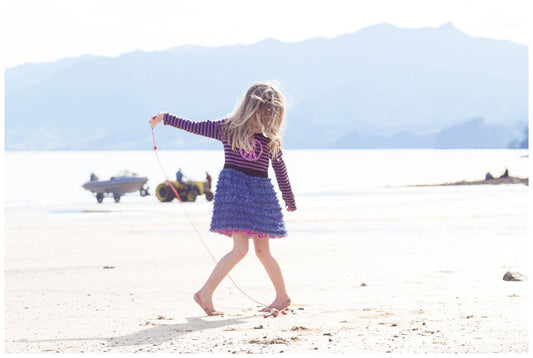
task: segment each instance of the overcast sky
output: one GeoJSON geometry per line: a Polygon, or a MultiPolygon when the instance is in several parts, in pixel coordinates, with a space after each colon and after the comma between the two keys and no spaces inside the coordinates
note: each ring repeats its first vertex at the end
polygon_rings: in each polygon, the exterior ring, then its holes
{"type": "Polygon", "coordinates": [[[148,51],[165,49],[187,44],[218,46],[233,44],[251,44],[266,38],[273,38],[288,42],[299,41],[315,37],[334,37],[342,34],[355,32],[364,27],[386,22],[403,27],[434,27],[450,22],[469,35],[509,40],[524,44],[529,42],[528,34],[532,32],[530,0],[374,0],[360,1],[328,0],[271,0],[267,1],[241,0],[203,0],[199,1],[143,0],[2,0],[5,37],[4,65],[8,68],[27,62],[48,62],[63,58],[87,54],[113,56],[139,49],[148,51]]]}

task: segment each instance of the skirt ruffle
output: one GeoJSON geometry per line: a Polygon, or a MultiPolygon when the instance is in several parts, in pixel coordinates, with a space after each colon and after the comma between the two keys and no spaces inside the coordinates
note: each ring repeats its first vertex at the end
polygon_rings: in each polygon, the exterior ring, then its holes
{"type": "Polygon", "coordinates": [[[250,237],[269,238],[278,238],[287,236],[282,211],[272,184],[269,178],[256,177],[247,175],[234,169],[223,169],[218,178],[214,201],[214,205],[210,231],[219,233],[231,237],[233,233],[241,232],[250,237]]]}

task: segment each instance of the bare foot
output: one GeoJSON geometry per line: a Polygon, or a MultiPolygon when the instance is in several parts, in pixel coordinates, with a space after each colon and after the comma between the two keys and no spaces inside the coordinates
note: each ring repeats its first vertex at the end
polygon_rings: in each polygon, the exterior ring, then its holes
{"type": "Polygon", "coordinates": [[[261,312],[269,312],[273,309],[279,310],[280,311],[285,309],[291,305],[291,301],[290,298],[288,298],[284,300],[276,300],[268,306],[258,311],[261,312]]]}
{"type": "Polygon", "coordinates": [[[197,293],[194,295],[194,299],[197,304],[201,307],[208,316],[218,316],[223,315],[223,313],[215,310],[214,308],[210,308],[206,305],[203,302],[200,297],[199,293],[197,293]]]}

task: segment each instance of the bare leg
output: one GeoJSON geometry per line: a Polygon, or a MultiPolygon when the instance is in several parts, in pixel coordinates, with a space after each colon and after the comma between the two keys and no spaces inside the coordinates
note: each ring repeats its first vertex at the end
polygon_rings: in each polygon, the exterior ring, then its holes
{"type": "Polygon", "coordinates": [[[239,233],[235,233],[233,236],[234,245],[232,250],[222,258],[217,263],[211,274],[203,286],[194,296],[195,300],[208,315],[221,315],[222,313],[215,310],[212,301],[213,293],[220,283],[237,263],[244,258],[248,251],[249,243],[249,238],[245,234],[239,233]]]}
{"type": "Polygon", "coordinates": [[[271,254],[269,244],[269,239],[260,239],[254,236],[253,240],[256,254],[264,267],[275,288],[276,296],[275,300],[268,306],[262,309],[261,311],[269,312],[273,308],[280,310],[287,308],[292,303],[287,293],[282,273],[279,265],[275,259],[271,254]]]}

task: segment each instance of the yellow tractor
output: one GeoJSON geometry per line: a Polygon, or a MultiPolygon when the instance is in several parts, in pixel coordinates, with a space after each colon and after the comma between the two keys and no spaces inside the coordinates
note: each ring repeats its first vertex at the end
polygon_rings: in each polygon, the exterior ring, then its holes
{"type": "MultiPolygon", "coordinates": [[[[176,190],[182,202],[192,202],[196,201],[197,196],[205,194],[206,200],[209,201],[213,200],[214,196],[213,192],[211,190],[211,176],[206,172],[206,181],[186,181],[180,182],[176,180],[170,182],[176,190]]],[[[162,202],[170,202],[175,198],[175,194],[170,186],[169,182],[165,182],[158,185],[156,189],[156,197],[162,202]]]]}

